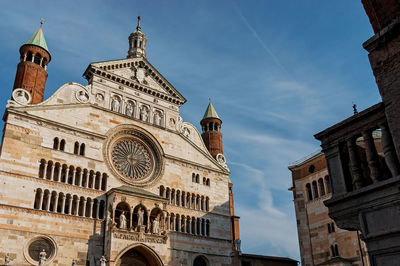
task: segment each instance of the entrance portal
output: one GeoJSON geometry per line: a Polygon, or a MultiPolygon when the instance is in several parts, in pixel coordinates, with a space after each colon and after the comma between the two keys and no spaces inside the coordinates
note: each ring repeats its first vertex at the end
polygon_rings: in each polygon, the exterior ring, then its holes
{"type": "Polygon", "coordinates": [[[163,266],[162,262],[158,256],[153,250],[146,246],[142,245],[137,245],[130,248],[125,249],[127,250],[117,259],[115,266],[131,266],[133,265],[138,266],[163,266]]]}

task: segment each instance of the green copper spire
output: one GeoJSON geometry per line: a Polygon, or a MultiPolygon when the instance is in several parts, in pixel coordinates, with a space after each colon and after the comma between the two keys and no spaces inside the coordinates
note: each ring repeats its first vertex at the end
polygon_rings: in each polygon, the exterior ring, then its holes
{"type": "Polygon", "coordinates": [[[215,118],[220,119],[216,111],[211,102],[211,98],[210,96],[209,104],[203,117],[203,119],[210,118],[215,118]]]}
{"type": "Polygon", "coordinates": [[[43,32],[42,27],[43,21],[44,21],[42,17],[41,21],[41,25],[40,27],[32,36],[25,44],[30,44],[38,46],[44,49],[48,52],[49,52],[48,49],[43,32]]]}

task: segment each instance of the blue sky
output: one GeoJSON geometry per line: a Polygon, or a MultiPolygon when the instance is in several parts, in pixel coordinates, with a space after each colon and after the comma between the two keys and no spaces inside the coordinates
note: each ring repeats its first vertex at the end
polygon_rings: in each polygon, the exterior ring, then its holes
{"type": "Polygon", "coordinates": [[[1,110],[5,108],[6,101],[10,96],[19,57],[18,49],[37,30],[41,16],[45,18],[44,32],[52,58],[48,68],[49,75],[45,95],[50,96],[59,86],[72,81],[87,84],[82,75],[89,62],[125,58],[128,50],[128,36],[135,28],[137,15],[142,15],[142,30],[148,37],[147,58],[188,100],[181,110],[182,118],[198,127],[210,96],[219,115],[222,119],[224,151],[228,161],[234,186],[236,215],[241,216],[240,224],[243,252],[299,258],[296,223],[291,192],[287,191],[291,184],[291,176],[287,166],[292,162],[317,150],[319,145],[312,135],[352,115],[352,102],[356,102],[360,111],[381,100],[362,43],[373,35],[360,1],[297,0],[207,1],[101,1],[17,1],[2,1],[0,10],[1,56],[0,66],[1,110]]]}

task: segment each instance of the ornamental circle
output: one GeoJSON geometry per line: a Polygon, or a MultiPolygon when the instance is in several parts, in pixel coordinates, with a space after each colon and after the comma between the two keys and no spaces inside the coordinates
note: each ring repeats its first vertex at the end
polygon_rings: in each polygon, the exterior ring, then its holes
{"type": "Polygon", "coordinates": [[[141,179],[147,175],[151,171],[153,162],[150,154],[146,147],[139,142],[134,139],[130,138],[124,138],[115,143],[112,149],[111,155],[112,161],[116,169],[123,175],[128,178],[135,179],[141,179]]]}
{"type": "Polygon", "coordinates": [[[57,247],[56,243],[53,239],[48,236],[41,235],[30,239],[25,243],[24,252],[24,256],[27,261],[32,265],[38,265],[41,257],[45,258],[44,265],[50,265],[56,256],[57,252],[57,247]]]}
{"type": "Polygon", "coordinates": [[[113,173],[116,176],[126,183],[138,186],[144,186],[148,185],[160,177],[163,168],[162,157],[162,152],[159,144],[149,133],[137,127],[124,125],[111,130],[104,146],[104,153],[107,165],[113,173]]]}

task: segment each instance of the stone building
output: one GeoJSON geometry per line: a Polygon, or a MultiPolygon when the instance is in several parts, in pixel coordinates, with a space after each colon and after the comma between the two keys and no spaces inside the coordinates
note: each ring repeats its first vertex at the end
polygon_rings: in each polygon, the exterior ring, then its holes
{"type": "Polygon", "coordinates": [[[362,0],[365,9],[375,34],[362,45],[368,51],[370,63],[382,98],[381,102],[334,125],[315,135],[320,142],[326,158],[332,186],[332,197],[324,203],[329,208],[329,214],[340,228],[355,231],[362,231],[361,239],[365,241],[367,248],[371,265],[399,265],[400,257],[400,189],[400,166],[399,162],[400,154],[400,77],[400,2],[396,0],[362,0]],[[373,141],[372,132],[379,130],[382,136],[380,145],[373,141]],[[361,150],[356,142],[359,137],[363,137],[365,148],[361,150]],[[379,148],[384,152],[379,154],[379,148]]]}
{"type": "MultiPolygon", "coordinates": [[[[20,48],[20,58],[11,99],[7,104],[3,118],[5,122],[0,155],[0,264],[11,265],[171,265],[217,266],[239,264],[241,259],[238,217],[234,215],[232,185],[223,151],[221,127],[222,121],[210,102],[201,121],[201,133],[191,124],[182,120],[179,109],[187,101],[146,59],[146,36],[141,30],[139,17],[137,28],[129,37],[129,51],[126,59],[91,63],[83,73],[89,84],[67,83],[47,99],[43,99],[48,65],[52,59],[41,28],[20,48]]],[[[275,265],[297,265],[295,260],[274,258],[275,265]]]]}
{"type": "Polygon", "coordinates": [[[359,238],[358,232],[349,231],[338,228],[328,214],[328,209],[323,202],[331,197],[331,190],[328,171],[324,154],[321,151],[310,155],[292,164],[289,168],[292,174],[292,186],[289,190],[293,191],[294,205],[296,214],[298,235],[301,259],[302,266],[321,265],[369,265],[365,245],[359,238]]]}

